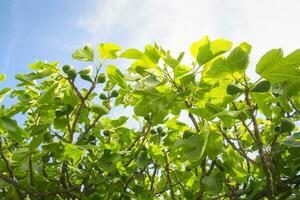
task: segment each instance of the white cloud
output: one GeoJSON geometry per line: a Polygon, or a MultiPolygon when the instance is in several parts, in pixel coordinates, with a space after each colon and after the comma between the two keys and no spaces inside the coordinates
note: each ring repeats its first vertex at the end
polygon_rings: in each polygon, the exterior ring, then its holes
{"type": "Polygon", "coordinates": [[[165,0],[105,0],[103,1],[95,1],[94,6],[79,16],[77,25],[87,31],[87,36],[86,41],[91,41],[95,43],[102,41],[107,41],[116,42],[126,47],[135,47],[142,48],[143,44],[155,41],[177,53],[182,50],[187,51],[191,43],[199,39],[207,33],[211,39],[222,37],[229,39],[236,43],[247,41],[253,45],[252,66],[264,52],[271,48],[281,47],[287,52],[300,47],[300,39],[299,41],[300,29],[298,26],[300,17],[300,1],[294,0],[239,0],[241,1],[233,0],[165,0]]]}

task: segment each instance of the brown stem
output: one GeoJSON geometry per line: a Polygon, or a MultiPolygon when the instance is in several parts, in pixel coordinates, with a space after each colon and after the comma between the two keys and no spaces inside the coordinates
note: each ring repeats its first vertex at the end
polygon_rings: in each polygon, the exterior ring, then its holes
{"type": "Polygon", "coordinates": [[[157,168],[154,163],[154,170],[150,180],[151,182],[150,186],[150,190],[153,194],[154,190],[155,176],[156,176],[157,168]]]}
{"type": "Polygon", "coordinates": [[[169,187],[171,198],[173,200],[175,200],[176,199],[174,193],[172,182],[170,175],[170,171],[169,164],[168,156],[166,151],[164,151],[165,168],[166,173],[169,187]]]}
{"type": "Polygon", "coordinates": [[[196,200],[200,200],[203,199],[204,194],[205,190],[205,186],[203,182],[204,177],[205,179],[206,173],[206,156],[201,163],[201,168],[202,172],[201,170],[200,184],[200,188],[198,194],[196,198],[196,200]]]}
{"type": "Polygon", "coordinates": [[[236,146],[228,137],[223,131],[221,128],[222,127],[217,126],[227,143],[231,145],[234,150],[238,152],[241,156],[245,158],[245,159],[253,164],[256,164],[256,162],[247,156],[247,154],[242,150],[237,147],[236,146]]]}
{"type": "MultiPolygon", "coordinates": [[[[12,179],[14,181],[15,179],[13,171],[10,164],[8,160],[4,154],[2,144],[2,137],[0,137],[0,153],[1,157],[4,161],[7,169],[9,173],[10,179],[12,179]]],[[[23,198],[20,191],[17,187],[15,187],[18,195],[19,199],[23,199],[23,198]]]]}
{"type": "Polygon", "coordinates": [[[30,186],[33,187],[34,185],[34,179],[33,174],[34,176],[33,172],[32,161],[32,155],[30,152],[29,156],[29,160],[28,164],[29,166],[30,180],[30,186]]]}
{"type": "Polygon", "coordinates": [[[266,178],[267,183],[267,187],[269,191],[268,193],[269,199],[275,199],[274,192],[273,183],[273,179],[272,174],[270,168],[270,164],[266,155],[263,148],[263,144],[257,122],[255,115],[254,116],[255,111],[252,106],[249,96],[249,90],[250,89],[246,88],[245,93],[245,98],[246,104],[247,104],[249,109],[252,122],[254,129],[254,135],[256,139],[256,143],[258,147],[258,151],[262,162],[263,168],[266,178]]]}

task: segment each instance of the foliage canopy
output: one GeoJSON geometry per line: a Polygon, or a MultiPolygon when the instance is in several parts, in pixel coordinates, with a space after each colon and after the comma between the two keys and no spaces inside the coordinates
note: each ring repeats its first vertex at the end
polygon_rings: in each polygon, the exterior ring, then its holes
{"type": "MultiPolygon", "coordinates": [[[[252,45],[245,42],[233,47],[232,41],[222,39],[210,41],[207,36],[192,44],[190,52],[195,61],[187,65],[182,63],[184,52],[175,57],[158,45],[146,45],[144,51],[132,48],[123,51],[120,46],[111,43],[99,44],[97,53],[91,45],[87,45],[75,51],[72,55],[73,59],[87,63],[87,67],[79,70],[71,65],[61,65],[57,62],[37,62],[28,66],[33,72],[14,76],[19,82],[16,89],[4,88],[0,91],[0,101],[7,94],[14,99],[15,105],[0,107],[0,198],[13,199],[169,199],[290,199],[300,198],[300,172],[300,133],[295,123],[300,117],[300,49],[284,56],[282,49],[273,49],[262,56],[256,66],[256,71],[260,78],[252,81],[246,74],[252,45]],[[116,59],[130,59],[132,62],[125,73],[112,63],[116,59]],[[123,107],[134,109],[132,113],[120,112],[116,118],[111,118],[109,114],[115,110],[120,111],[123,107]],[[23,124],[16,118],[19,114],[26,116],[23,124]],[[86,88],[81,86],[84,81],[90,85],[86,88]],[[132,128],[133,119],[136,125],[132,128]]],[[[0,82],[5,81],[6,75],[0,75],[0,82]]]]}

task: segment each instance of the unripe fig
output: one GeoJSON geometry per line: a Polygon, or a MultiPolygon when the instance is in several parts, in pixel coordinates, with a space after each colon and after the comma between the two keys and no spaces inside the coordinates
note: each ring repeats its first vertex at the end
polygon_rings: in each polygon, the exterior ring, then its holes
{"type": "Polygon", "coordinates": [[[55,115],[56,117],[60,117],[66,114],[61,110],[56,110],[55,115]]]}
{"type": "Polygon", "coordinates": [[[93,82],[93,80],[91,76],[92,75],[80,75],[80,77],[84,80],[91,82],[93,82]]]}
{"type": "Polygon", "coordinates": [[[108,130],[104,130],[103,133],[103,135],[108,137],[109,135],[110,137],[110,131],[108,130]]]}
{"type": "Polygon", "coordinates": [[[151,131],[150,129],[150,134],[155,135],[157,133],[153,128],[151,131]]]}
{"type": "Polygon", "coordinates": [[[107,94],[101,93],[99,96],[99,98],[103,100],[107,100],[109,98],[105,95],[107,94]]]}
{"type": "Polygon", "coordinates": [[[53,137],[50,133],[46,133],[45,135],[44,133],[43,139],[46,141],[50,141],[53,137]]]}
{"type": "Polygon", "coordinates": [[[275,126],[277,127],[274,127],[274,131],[277,133],[280,133],[281,132],[281,128],[279,126],[275,126]]]}
{"type": "Polygon", "coordinates": [[[74,81],[77,76],[77,73],[75,69],[70,69],[67,74],[69,79],[70,79],[74,81]]]}
{"type": "Polygon", "coordinates": [[[105,75],[106,74],[99,74],[97,77],[97,83],[104,83],[106,78],[105,75]]]}
{"type": "Polygon", "coordinates": [[[68,71],[72,68],[74,68],[70,65],[64,65],[62,68],[63,71],[66,75],[68,71]]]}
{"type": "Polygon", "coordinates": [[[183,133],[183,139],[186,139],[192,136],[193,136],[193,132],[188,130],[185,130],[183,133]]]}
{"type": "Polygon", "coordinates": [[[68,78],[74,81],[77,75],[77,73],[75,69],[72,65],[64,65],[62,68],[65,74],[67,74],[68,78]]]}
{"type": "Polygon", "coordinates": [[[95,141],[96,139],[96,137],[94,135],[90,135],[88,138],[89,141],[92,142],[90,141],[95,141]]]}
{"type": "Polygon", "coordinates": [[[119,94],[117,90],[113,90],[111,93],[111,97],[117,97],[119,94]]]}
{"type": "Polygon", "coordinates": [[[147,121],[151,120],[150,119],[150,114],[146,114],[148,115],[144,116],[144,119],[147,121]]]}
{"type": "Polygon", "coordinates": [[[46,155],[41,158],[41,159],[43,163],[47,163],[49,161],[49,157],[50,156],[46,155]]]}
{"type": "Polygon", "coordinates": [[[282,133],[286,132],[290,132],[295,128],[295,124],[290,120],[285,118],[285,119],[282,120],[280,128],[280,132],[282,133]]]}
{"type": "Polygon", "coordinates": [[[157,130],[158,133],[162,133],[163,132],[163,128],[162,127],[158,127],[157,130]]]}
{"type": "Polygon", "coordinates": [[[74,109],[74,107],[72,105],[68,104],[64,106],[62,110],[62,112],[64,112],[66,114],[70,114],[74,109]]]}
{"type": "Polygon", "coordinates": [[[271,86],[270,82],[266,80],[262,80],[264,81],[261,81],[255,85],[253,89],[251,89],[251,92],[256,92],[261,93],[266,92],[270,90],[271,86]]]}
{"type": "Polygon", "coordinates": [[[232,84],[229,84],[226,89],[227,93],[227,94],[231,95],[235,95],[241,92],[243,92],[243,90],[236,85],[232,84]]]}
{"type": "Polygon", "coordinates": [[[109,110],[107,109],[108,108],[102,105],[92,105],[91,108],[91,110],[99,115],[105,115],[109,113],[109,110]]]}

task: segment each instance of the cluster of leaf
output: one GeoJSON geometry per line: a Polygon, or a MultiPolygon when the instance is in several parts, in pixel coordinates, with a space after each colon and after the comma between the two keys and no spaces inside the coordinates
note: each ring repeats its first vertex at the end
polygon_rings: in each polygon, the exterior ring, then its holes
{"type": "MultiPolygon", "coordinates": [[[[15,75],[20,82],[14,90],[7,88],[0,90],[0,100],[10,91],[10,97],[15,99],[15,104],[9,107],[0,106],[0,197],[7,199],[172,199],[179,199],[296,199],[300,197],[300,134],[296,125],[300,118],[300,49],[284,56],[281,49],[274,49],[266,53],[256,65],[256,71],[260,78],[253,82],[245,73],[249,63],[250,45],[245,42],[233,48],[232,42],[222,39],[210,41],[207,36],[193,44],[190,49],[194,61],[188,65],[182,64],[183,52],[177,57],[157,45],[146,45],[144,51],[131,48],[124,51],[115,44],[107,43],[98,45],[98,56],[94,55],[94,50],[89,44],[75,51],[72,56],[76,60],[86,62],[88,66],[80,70],[70,65],[60,65],[56,62],[49,63],[40,61],[28,66],[35,72],[15,75]],[[132,59],[125,75],[118,67],[110,64],[115,59],[132,59]],[[134,113],[124,113],[113,119],[108,117],[111,111],[121,112],[122,107],[133,108],[134,113]],[[17,118],[21,115],[26,117],[23,124],[19,124],[17,118]],[[136,127],[129,123],[127,119],[135,120],[136,127]],[[81,87],[83,82],[89,83],[89,88],[81,87]]],[[[0,75],[0,82],[5,79],[5,75],[0,75]]]]}

